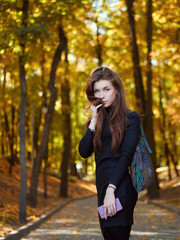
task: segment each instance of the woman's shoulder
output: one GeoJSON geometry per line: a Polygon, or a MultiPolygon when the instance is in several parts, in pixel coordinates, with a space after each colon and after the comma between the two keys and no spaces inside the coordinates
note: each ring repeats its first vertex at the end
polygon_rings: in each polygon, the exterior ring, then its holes
{"type": "Polygon", "coordinates": [[[128,113],[127,118],[129,122],[133,122],[136,121],[140,122],[140,115],[135,111],[128,110],[128,113]]]}
{"type": "Polygon", "coordinates": [[[140,117],[138,113],[136,111],[128,110],[128,113],[127,117],[130,118],[139,118],[140,120],[140,117]]]}

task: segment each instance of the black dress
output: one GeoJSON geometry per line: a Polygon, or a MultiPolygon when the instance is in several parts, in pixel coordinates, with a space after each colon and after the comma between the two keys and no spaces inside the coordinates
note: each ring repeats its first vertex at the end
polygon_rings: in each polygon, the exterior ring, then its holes
{"type": "MultiPolygon", "coordinates": [[[[129,174],[128,167],[130,166],[135,149],[138,142],[139,137],[140,133],[140,117],[136,112],[132,111],[127,115],[128,123],[125,131],[123,140],[118,150],[119,155],[117,158],[111,151],[111,136],[109,128],[107,123],[103,126],[101,138],[102,146],[102,150],[101,154],[95,153],[96,169],[96,183],[98,199],[98,206],[102,205],[104,200],[106,190],[109,183],[114,184],[117,188],[115,192],[115,197],[118,197],[124,209],[122,210],[112,217],[108,217],[107,220],[99,218],[102,232],[104,232],[104,227],[127,226],[133,224],[133,212],[137,199],[137,193],[134,188],[132,184],[131,177],[129,174]]],[[[94,134],[88,127],[86,132],[80,142],[79,147],[79,154],[84,158],[90,157],[93,152],[93,138],[94,134]]]]}

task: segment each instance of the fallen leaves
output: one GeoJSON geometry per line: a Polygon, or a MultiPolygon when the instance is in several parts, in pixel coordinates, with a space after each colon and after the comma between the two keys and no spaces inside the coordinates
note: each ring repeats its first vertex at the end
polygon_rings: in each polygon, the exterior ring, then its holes
{"type": "MultiPolygon", "coordinates": [[[[7,161],[0,156],[0,174],[1,172],[0,185],[0,236],[2,237],[23,225],[23,224],[18,221],[19,215],[19,207],[20,185],[20,168],[18,164],[13,167],[12,175],[8,174],[9,165],[7,161]]],[[[41,173],[39,179],[38,194],[38,199],[37,208],[35,209],[27,205],[26,213],[27,215],[27,221],[31,222],[39,219],[40,215],[41,215],[50,210],[50,208],[54,207],[61,202],[68,199],[60,198],[57,191],[54,191],[54,189],[59,189],[60,184],[60,180],[52,176],[47,176],[48,197],[45,199],[43,195],[44,191],[43,184],[43,177],[41,173]]],[[[71,198],[74,198],[91,195],[95,193],[95,186],[93,181],[90,182],[77,179],[77,180],[73,182],[69,182],[68,193],[71,198]]],[[[27,170],[28,179],[27,184],[29,188],[30,182],[31,170],[29,167],[27,170]]]]}

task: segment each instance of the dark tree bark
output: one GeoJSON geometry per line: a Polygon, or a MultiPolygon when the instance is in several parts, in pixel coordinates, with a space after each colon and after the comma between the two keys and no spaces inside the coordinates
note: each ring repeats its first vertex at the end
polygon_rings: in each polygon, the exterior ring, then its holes
{"type": "Polygon", "coordinates": [[[50,96],[50,101],[48,106],[48,110],[45,116],[45,121],[42,134],[41,143],[36,159],[33,166],[31,178],[30,195],[29,194],[30,203],[32,207],[36,207],[37,197],[37,193],[38,179],[41,166],[42,162],[42,160],[44,156],[48,142],[49,131],[52,118],[57,95],[57,90],[55,86],[55,77],[58,64],[61,58],[62,51],[64,50],[66,42],[66,38],[62,27],[61,24],[58,29],[59,32],[60,42],[57,48],[53,59],[48,87],[50,91],[51,95],[50,96]]]}
{"type": "Polygon", "coordinates": [[[12,124],[11,131],[11,140],[12,138],[11,143],[11,148],[10,146],[11,152],[12,162],[13,166],[15,162],[14,145],[14,134],[15,136],[14,132],[15,120],[15,108],[13,104],[11,104],[11,126],[12,124]]]}
{"type": "MultiPolygon", "coordinates": [[[[13,137],[11,133],[10,134],[10,129],[8,117],[6,111],[5,107],[4,109],[4,113],[5,125],[5,131],[9,141],[10,155],[10,159],[8,159],[10,164],[9,167],[9,174],[12,174],[12,169],[14,165],[14,158],[13,145],[14,147],[13,137]]],[[[12,125],[12,130],[13,132],[13,128],[14,128],[12,125]]]]}
{"type": "MultiPolygon", "coordinates": [[[[156,163],[156,152],[154,136],[153,123],[152,101],[152,65],[151,61],[152,41],[152,0],[148,0],[147,9],[147,45],[148,49],[147,58],[147,97],[147,109],[146,128],[146,135],[152,150],[152,161],[154,169],[156,169],[157,168],[156,163]]],[[[150,198],[157,198],[159,195],[159,185],[158,181],[157,174],[155,174],[155,183],[153,187],[149,189],[148,190],[148,194],[150,198]]]]}
{"type": "Polygon", "coordinates": [[[88,159],[85,159],[84,165],[85,171],[86,176],[88,173],[88,159]]]}
{"type": "Polygon", "coordinates": [[[35,115],[34,117],[35,108],[33,102],[31,105],[31,166],[33,166],[34,160],[34,121],[35,115]]]}
{"type": "MultiPolygon", "coordinates": [[[[175,173],[178,178],[179,175],[177,167],[177,162],[176,162],[170,146],[170,143],[166,137],[165,128],[166,130],[167,126],[170,132],[169,135],[173,134],[175,139],[175,135],[171,131],[171,124],[170,120],[167,120],[166,117],[165,110],[163,106],[162,99],[162,90],[163,88],[165,93],[166,99],[167,97],[164,81],[161,78],[159,85],[159,100],[161,113],[162,119],[162,125],[160,122],[160,129],[162,133],[164,143],[165,155],[166,159],[166,163],[168,167],[168,172],[169,180],[173,179],[172,178],[170,167],[170,161],[169,157],[171,157],[171,158],[174,168],[175,173]],[[165,122],[169,122],[168,124],[165,122]]],[[[168,102],[168,99],[167,100],[168,102]]]]}
{"type": "MultiPolygon", "coordinates": [[[[176,174],[177,178],[179,175],[179,173],[177,168],[178,162],[178,160],[174,158],[178,156],[177,152],[176,135],[176,130],[172,129],[172,125],[170,119],[168,119],[168,128],[170,131],[169,135],[175,136],[173,137],[173,141],[170,140],[170,144],[168,145],[169,153],[171,157],[172,162],[174,166],[174,170],[176,174]]],[[[164,94],[166,98],[167,101],[169,101],[169,96],[168,98],[167,90],[166,88],[164,79],[162,79],[163,85],[164,94]]]]}
{"type": "Polygon", "coordinates": [[[38,145],[39,139],[39,131],[41,123],[42,112],[42,108],[40,107],[39,107],[35,109],[34,125],[34,133],[33,137],[34,145],[35,154],[33,164],[34,162],[37,157],[38,152],[39,148],[39,143],[38,145]]]}
{"type": "MultiPolygon", "coordinates": [[[[61,179],[60,196],[64,197],[68,197],[68,163],[70,162],[71,156],[71,115],[70,96],[70,87],[69,83],[68,78],[66,75],[63,81],[62,80],[61,89],[62,109],[62,118],[63,124],[62,122],[63,128],[63,151],[62,158],[61,175],[61,179]]],[[[66,69],[65,74],[69,73],[68,72],[68,50],[67,41],[66,39],[65,56],[66,69]]]]}
{"type": "MultiPolygon", "coordinates": [[[[75,148],[75,151],[72,152],[71,157],[70,167],[71,171],[71,175],[74,176],[79,177],[78,174],[76,165],[75,160],[78,159],[79,155],[78,150],[79,149],[75,148]]],[[[76,126],[74,126],[73,130],[72,128],[72,132],[73,138],[74,140],[72,144],[73,145],[74,142],[76,144],[78,141],[79,140],[76,135],[75,129],[79,127],[76,125],[80,122],[79,118],[78,109],[78,98],[75,98],[75,103],[73,107],[74,109],[75,114],[75,118],[76,126]]],[[[75,96],[78,96],[79,94],[79,87],[76,87],[75,94],[75,96]]],[[[74,148],[74,146],[72,146],[72,148],[73,150],[74,148]]]]}
{"type": "Polygon", "coordinates": [[[46,147],[46,151],[44,157],[44,165],[43,174],[44,188],[44,198],[47,198],[48,197],[47,192],[47,180],[46,176],[47,178],[46,173],[47,168],[48,156],[48,144],[46,147]]]}
{"type": "MultiPolygon", "coordinates": [[[[136,89],[136,96],[139,101],[138,102],[137,107],[140,108],[141,113],[145,114],[146,118],[144,123],[146,135],[152,149],[153,154],[152,155],[152,160],[154,168],[155,170],[156,168],[156,156],[154,136],[153,127],[152,101],[152,70],[150,54],[151,54],[152,36],[152,1],[148,1],[147,12],[147,35],[148,51],[147,60],[148,64],[147,83],[147,91],[148,98],[147,103],[146,103],[141,71],[139,56],[137,43],[136,38],[135,22],[134,15],[133,4],[134,0],[126,0],[127,9],[128,13],[130,29],[130,34],[132,45],[132,56],[134,68],[134,73],[136,89]]],[[[156,172],[155,173],[155,183],[154,187],[150,189],[148,193],[151,198],[156,197],[158,196],[158,192],[159,188],[158,184],[158,180],[156,172]]]]}
{"type": "Polygon", "coordinates": [[[172,162],[174,167],[174,170],[177,178],[179,175],[178,168],[177,167],[178,163],[176,162],[173,154],[171,150],[169,148],[169,153],[171,157],[172,162]]]}
{"type": "Polygon", "coordinates": [[[166,159],[166,163],[168,167],[168,169],[169,181],[171,178],[170,163],[169,156],[169,152],[168,143],[166,137],[165,128],[166,130],[166,121],[165,110],[162,103],[162,85],[160,80],[159,87],[159,101],[161,113],[162,119],[162,123],[160,118],[160,130],[162,134],[164,145],[164,152],[166,159]]]}
{"type": "MultiPolygon", "coordinates": [[[[10,152],[10,157],[8,157],[9,165],[9,174],[12,174],[12,169],[14,165],[14,149],[13,151],[14,145],[14,115],[15,109],[12,103],[11,106],[11,123],[12,125],[10,129],[10,125],[6,109],[6,105],[5,100],[4,98],[3,110],[4,114],[4,127],[6,135],[8,139],[9,146],[10,152]]],[[[6,72],[4,68],[4,78],[2,91],[3,97],[5,96],[6,80],[6,72]]]]}
{"type": "Polygon", "coordinates": [[[4,128],[3,115],[1,115],[1,124],[2,128],[1,135],[1,153],[3,157],[5,153],[5,150],[4,145],[5,145],[4,142],[5,144],[4,133],[4,129],[3,131],[4,128]]]}
{"type": "MultiPolygon", "coordinates": [[[[0,115],[2,129],[1,132],[1,153],[3,157],[5,154],[5,146],[4,148],[5,144],[5,140],[4,129],[5,128],[4,119],[3,113],[5,111],[2,111],[1,113],[0,111],[1,115],[1,117],[0,115]]],[[[5,77],[6,79],[5,72],[5,68],[4,70],[4,78],[3,85],[1,93],[3,97],[3,106],[5,103],[4,97],[5,95],[5,85],[4,87],[5,83],[5,77]]]]}
{"type": "Polygon", "coordinates": [[[75,161],[75,155],[71,157],[72,162],[71,163],[70,167],[71,173],[72,176],[76,176],[77,178],[78,175],[75,161]]]}
{"type": "Polygon", "coordinates": [[[138,47],[136,37],[135,21],[134,16],[133,4],[134,0],[126,0],[127,9],[128,13],[129,23],[130,31],[130,35],[132,46],[132,57],[134,69],[134,74],[136,90],[135,92],[137,101],[137,107],[140,111],[141,113],[145,114],[146,112],[146,103],[143,85],[141,70],[140,64],[138,47]]]}
{"type": "MultiPolygon", "coordinates": [[[[26,158],[26,134],[25,130],[26,110],[26,83],[25,74],[26,76],[25,69],[25,43],[26,35],[22,34],[20,39],[21,53],[19,57],[20,80],[21,90],[21,94],[20,115],[20,123],[19,127],[20,145],[20,156],[21,176],[20,201],[19,216],[19,221],[22,222],[26,222],[26,206],[27,186],[27,179],[26,158]]],[[[23,0],[22,13],[22,28],[26,28],[27,26],[28,10],[29,0],[23,0]]]]}

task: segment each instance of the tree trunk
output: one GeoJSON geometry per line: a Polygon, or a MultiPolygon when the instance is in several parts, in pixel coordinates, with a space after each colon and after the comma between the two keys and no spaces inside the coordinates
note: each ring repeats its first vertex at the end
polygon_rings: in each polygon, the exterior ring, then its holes
{"type": "Polygon", "coordinates": [[[89,160],[85,159],[84,165],[85,171],[86,176],[88,173],[88,161],[89,160]]]}
{"type": "Polygon", "coordinates": [[[63,51],[65,47],[66,39],[64,32],[61,25],[60,25],[58,30],[59,32],[60,42],[57,48],[53,59],[48,87],[50,91],[51,95],[50,96],[50,101],[48,106],[48,110],[45,116],[45,121],[42,134],[41,143],[37,156],[36,160],[34,163],[31,178],[30,194],[29,199],[30,197],[30,203],[32,207],[36,207],[37,197],[37,193],[38,179],[41,166],[42,162],[42,160],[44,156],[48,142],[49,131],[52,118],[57,95],[57,90],[55,86],[55,77],[58,64],[61,58],[62,51],[63,51]]]}
{"type": "Polygon", "coordinates": [[[3,157],[5,153],[4,142],[5,144],[4,132],[3,128],[4,129],[3,115],[1,115],[1,124],[2,128],[1,135],[1,153],[3,157]]]}
{"type": "Polygon", "coordinates": [[[35,154],[33,163],[34,165],[34,162],[37,157],[38,152],[39,148],[39,143],[38,145],[39,139],[39,132],[41,121],[42,113],[42,109],[43,108],[39,107],[35,109],[34,127],[34,131],[33,138],[34,146],[35,154]]]}
{"type": "Polygon", "coordinates": [[[9,174],[12,174],[12,168],[14,164],[13,151],[13,144],[12,135],[11,137],[9,122],[8,117],[6,112],[6,108],[4,108],[4,113],[5,127],[5,131],[9,141],[10,157],[10,159],[8,156],[9,164],[10,162],[9,169],[9,174]]]}
{"type": "Polygon", "coordinates": [[[75,160],[74,162],[75,158],[74,160],[72,158],[72,162],[70,167],[71,171],[71,175],[74,176],[78,177],[76,176],[78,176],[75,160]]]}
{"type": "Polygon", "coordinates": [[[47,168],[48,154],[48,144],[46,147],[46,151],[44,157],[44,165],[43,174],[44,188],[44,198],[47,198],[48,194],[47,196],[47,180],[46,176],[47,170],[46,172],[47,168]]]}
{"type": "MultiPolygon", "coordinates": [[[[20,80],[21,90],[21,94],[20,115],[20,123],[19,127],[20,145],[20,156],[21,176],[20,200],[19,217],[19,221],[22,222],[26,222],[26,206],[27,186],[27,179],[26,158],[26,134],[25,130],[26,110],[26,83],[25,74],[26,76],[25,69],[25,65],[24,67],[25,61],[25,41],[26,35],[22,35],[21,38],[20,42],[21,50],[21,54],[19,57],[20,80]]],[[[27,27],[28,9],[29,0],[23,0],[22,13],[22,28],[26,28],[27,27]]]]}
{"type": "MultiPolygon", "coordinates": [[[[176,174],[177,178],[179,175],[179,173],[177,168],[178,162],[178,160],[175,160],[175,155],[177,159],[178,154],[177,153],[177,146],[176,142],[177,144],[176,137],[176,130],[174,129],[172,129],[172,125],[170,119],[168,119],[168,129],[170,129],[169,135],[172,136],[170,135],[174,136],[173,138],[173,142],[170,138],[170,144],[168,145],[169,153],[171,157],[172,162],[174,166],[174,170],[176,174]],[[172,147],[169,147],[170,146],[172,147]]],[[[167,103],[169,100],[169,98],[166,90],[167,90],[166,88],[164,79],[162,79],[163,86],[164,92],[166,99],[167,103]]]]}
{"type": "MultiPolygon", "coordinates": [[[[154,169],[156,170],[156,153],[154,136],[153,123],[152,101],[152,65],[151,61],[152,35],[152,0],[148,0],[147,9],[147,45],[148,49],[147,58],[147,70],[148,68],[147,75],[147,94],[148,98],[147,103],[147,109],[146,128],[146,135],[152,150],[152,161],[154,169]]],[[[155,174],[155,183],[153,187],[149,189],[148,190],[148,194],[150,198],[157,198],[159,195],[159,185],[158,181],[157,174],[155,174]]]]}
{"type": "Polygon", "coordinates": [[[31,166],[33,166],[34,160],[34,104],[31,104],[31,166]]]}
{"type": "Polygon", "coordinates": [[[166,160],[166,166],[167,164],[168,168],[169,181],[171,178],[170,164],[169,157],[169,152],[168,143],[166,137],[165,128],[166,130],[166,119],[165,110],[163,106],[162,99],[162,84],[160,79],[159,88],[159,100],[160,108],[162,119],[162,125],[160,121],[160,130],[162,134],[163,138],[164,146],[164,150],[165,150],[164,152],[166,160]]]}
{"type": "MultiPolygon", "coordinates": [[[[47,99],[46,95],[45,80],[45,66],[44,68],[45,60],[44,52],[42,49],[41,71],[42,72],[41,81],[43,95],[43,98],[41,107],[37,108],[36,108],[35,112],[34,123],[34,138],[33,138],[35,153],[35,158],[36,158],[38,153],[39,147],[38,143],[39,141],[39,131],[41,123],[42,112],[46,111],[47,107],[47,99]]],[[[43,44],[42,42],[42,46],[43,48],[43,44]]]]}
{"type": "Polygon", "coordinates": [[[179,171],[178,173],[177,165],[178,165],[174,158],[174,154],[173,156],[172,151],[171,152],[169,148],[169,151],[171,158],[174,168],[174,170],[177,178],[179,175],[179,171]]]}
{"type": "Polygon", "coordinates": [[[134,74],[136,90],[135,92],[137,101],[136,105],[140,112],[144,114],[146,113],[146,104],[144,91],[142,77],[140,64],[139,55],[136,37],[135,22],[134,15],[133,4],[134,0],[126,0],[127,9],[128,13],[129,23],[130,31],[130,35],[132,46],[132,57],[134,69],[134,74]]]}
{"type": "MultiPolygon", "coordinates": [[[[6,109],[6,104],[5,99],[4,97],[3,104],[4,120],[5,132],[8,139],[8,141],[10,152],[10,158],[8,153],[8,149],[7,147],[7,152],[9,164],[9,174],[12,174],[12,168],[14,165],[13,147],[14,141],[13,143],[14,131],[14,108],[12,104],[11,107],[12,127],[10,131],[10,126],[8,118],[8,115],[6,109]]],[[[6,80],[6,71],[4,68],[4,78],[2,91],[3,97],[5,96],[6,80]]]]}
{"type": "MultiPolygon", "coordinates": [[[[63,151],[62,158],[61,175],[61,179],[60,196],[64,197],[68,197],[68,163],[70,162],[71,154],[71,115],[70,96],[70,87],[68,79],[68,75],[67,77],[66,75],[61,85],[61,89],[62,107],[62,111],[63,131],[63,151]]],[[[69,73],[68,72],[68,49],[67,42],[66,40],[65,57],[66,69],[65,74],[69,73]]]]}
{"type": "Polygon", "coordinates": [[[26,170],[27,172],[26,165],[26,150],[25,141],[26,143],[25,125],[26,105],[26,88],[25,75],[25,71],[23,63],[23,60],[22,55],[19,60],[20,67],[20,71],[21,91],[21,97],[20,116],[19,134],[20,138],[20,156],[21,176],[21,190],[20,205],[19,218],[20,222],[26,222],[26,199],[27,185],[26,180],[27,182],[27,175],[26,170]]]}
{"type": "Polygon", "coordinates": [[[15,161],[14,146],[14,133],[15,119],[15,108],[13,104],[11,104],[11,126],[12,124],[11,131],[11,148],[10,146],[12,155],[13,162],[13,166],[15,161]]]}

